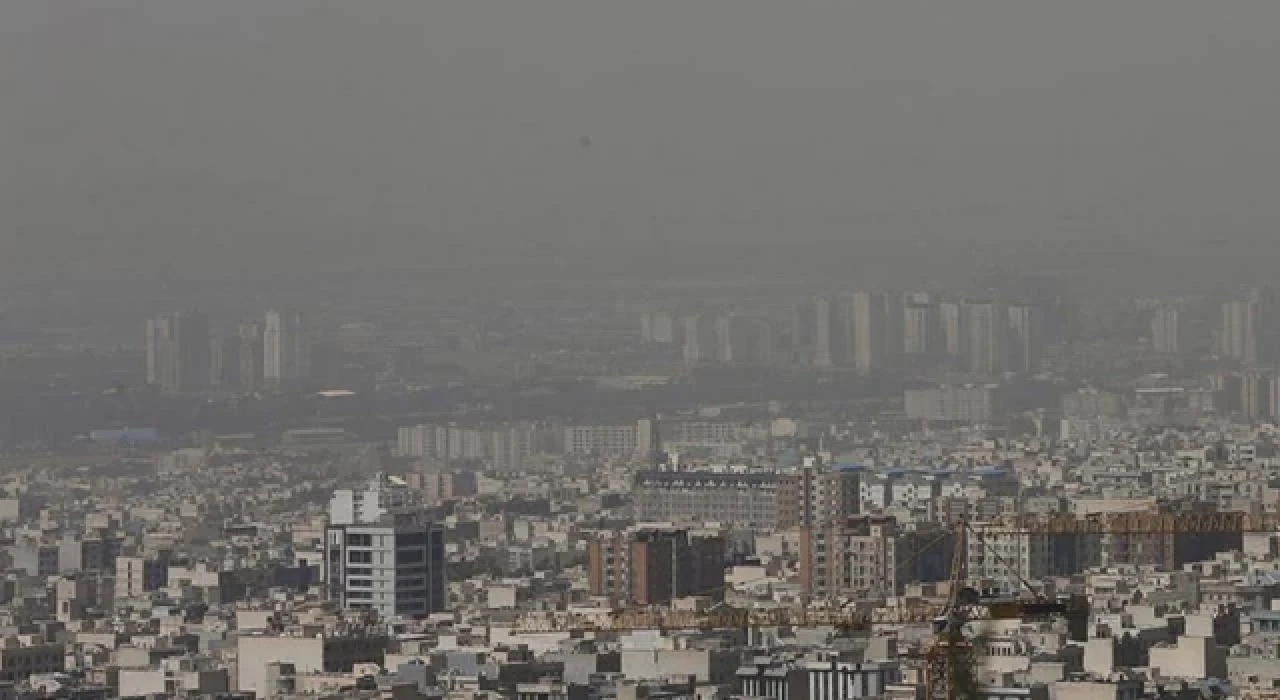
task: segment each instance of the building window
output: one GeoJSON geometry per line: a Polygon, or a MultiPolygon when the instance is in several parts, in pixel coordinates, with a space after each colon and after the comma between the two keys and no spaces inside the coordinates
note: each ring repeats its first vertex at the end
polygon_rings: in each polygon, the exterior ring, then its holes
{"type": "Polygon", "coordinates": [[[372,552],[363,551],[353,551],[348,553],[348,559],[349,563],[362,564],[372,564],[373,560],[372,552]]]}
{"type": "Polygon", "coordinates": [[[369,534],[350,533],[346,535],[346,545],[350,547],[352,546],[365,547],[371,547],[373,543],[373,536],[369,534]]]}
{"type": "Polygon", "coordinates": [[[396,536],[396,547],[418,547],[427,545],[428,536],[424,531],[419,533],[415,533],[401,534],[396,536]]]}

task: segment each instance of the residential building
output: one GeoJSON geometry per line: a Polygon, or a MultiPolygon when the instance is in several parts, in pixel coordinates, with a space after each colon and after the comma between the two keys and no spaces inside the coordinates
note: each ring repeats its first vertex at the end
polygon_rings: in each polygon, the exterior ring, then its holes
{"type": "Polygon", "coordinates": [[[609,598],[615,604],[650,605],[668,603],[673,599],[688,596],[703,596],[721,599],[724,591],[725,539],[718,531],[640,527],[628,531],[600,533],[589,542],[588,584],[592,595],[609,598]]]}
{"type": "Polygon", "coordinates": [[[942,351],[946,357],[954,361],[959,361],[963,359],[968,345],[968,339],[964,332],[965,328],[963,306],[956,302],[940,302],[938,308],[942,351]]]}
{"type": "Polygon", "coordinates": [[[210,384],[211,360],[210,354],[211,340],[208,318],[203,312],[192,310],[183,312],[162,314],[146,322],[146,354],[148,382],[166,392],[174,393],[195,392],[207,389],[210,384]]]}
{"type": "Polygon", "coordinates": [[[914,365],[920,365],[941,355],[943,337],[938,308],[928,303],[911,303],[904,308],[903,350],[907,360],[914,365]]]}
{"type": "Polygon", "coordinates": [[[649,444],[640,445],[637,440],[637,424],[625,424],[623,425],[587,425],[567,426],[564,431],[564,440],[565,450],[567,454],[592,455],[629,456],[634,454],[642,447],[647,450],[649,444]]]}
{"type": "Polygon", "coordinates": [[[1178,355],[1184,351],[1184,328],[1181,311],[1176,307],[1168,305],[1162,305],[1155,310],[1151,323],[1152,350],[1157,353],[1165,355],[1178,355]]]}
{"type": "Polygon", "coordinates": [[[744,472],[708,470],[658,471],[647,470],[637,473],[633,492],[633,506],[637,521],[685,523],[719,523],[746,530],[774,530],[777,526],[779,514],[778,494],[781,476],[774,472],[744,472]]]}
{"type": "Polygon", "coordinates": [[[849,468],[837,468],[822,464],[811,457],[802,466],[783,476],[778,489],[779,529],[788,529],[796,527],[809,528],[825,525],[833,520],[859,514],[861,470],[849,468]]]}
{"type": "Polygon", "coordinates": [[[1252,367],[1259,362],[1260,344],[1261,306],[1259,302],[1252,298],[1230,300],[1222,304],[1218,336],[1218,357],[1252,367]]]}
{"type": "Polygon", "coordinates": [[[990,375],[1003,373],[1007,369],[1008,347],[1008,313],[1001,304],[993,301],[969,301],[964,304],[962,318],[967,344],[963,349],[966,370],[973,373],[990,375]]]}
{"type": "Polygon", "coordinates": [[[1026,304],[1016,304],[1008,307],[1008,368],[1014,372],[1027,373],[1040,372],[1044,349],[1044,322],[1042,310],[1037,306],[1026,304]]]}
{"type": "Polygon", "coordinates": [[[889,295],[877,292],[860,291],[853,294],[852,305],[853,328],[852,332],[853,346],[853,366],[859,373],[867,373],[884,369],[889,361],[888,352],[891,346],[889,339],[889,331],[890,321],[888,317],[889,295]]]}
{"type": "Polygon", "coordinates": [[[907,417],[913,420],[970,425],[988,424],[999,412],[998,389],[995,385],[971,386],[946,386],[934,388],[908,389],[904,392],[904,410],[907,417]]]}
{"type": "Polygon", "coordinates": [[[301,379],[307,376],[309,372],[310,349],[307,342],[302,314],[297,312],[284,312],[272,310],[267,312],[263,329],[264,379],[269,385],[301,379]]]}
{"type": "Polygon", "coordinates": [[[851,321],[848,301],[841,296],[829,295],[819,297],[814,304],[814,349],[813,362],[815,366],[827,368],[845,365],[851,352],[851,321]]]}
{"type": "Polygon", "coordinates": [[[349,609],[372,609],[385,617],[402,616],[419,616],[447,609],[447,584],[443,527],[430,521],[412,506],[413,492],[399,484],[379,476],[362,492],[338,490],[331,501],[326,538],[326,576],[330,597],[349,609]]]}
{"type": "Polygon", "coordinates": [[[238,344],[236,358],[239,364],[238,375],[239,386],[242,391],[249,392],[257,391],[263,387],[265,380],[265,343],[262,324],[254,322],[247,322],[239,325],[235,339],[238,344]]]}
{"type": "Polygon", "coordinates": [[[801,584],[807,595],[817,597],[850,595],[871,596],[899,596],[907,583],[941,581],[947,578],[955,541],[954,534],[934,526],[914,529],[903,526],[895,518],[887,516],[858,516],[838,519],[810,529],[808,537],[801,540],[799,569],[801,584]]]}

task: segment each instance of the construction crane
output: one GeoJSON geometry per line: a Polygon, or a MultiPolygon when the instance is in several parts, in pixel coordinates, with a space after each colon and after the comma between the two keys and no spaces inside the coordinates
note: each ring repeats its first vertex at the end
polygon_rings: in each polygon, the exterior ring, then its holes
{"type": "MultiPolygon", "coordinates": [[[[962,518],[957,524],[947,600],[941,603],[915,602],[903,605],[862,608],[855,606],[797,606],[746,608],[723,605],[697,610],[658,606],[580,611],[548,611],[524,613],[516,618],[513,633],[580,632],[624,632],[640,630],[745,630],[773,627],[831,627],[844,633],[866,631],[880,625],[907,624],[932,624],[934,638],[923,658],[927,700],[953,700],[975,697],[977,685],[973,674],[975,645],[964,634],[969,623],[984,620],[1025,620],[1066,619],[1073,628],[1083,627],[1091,607],[1084,595],[1048,598],[1020,579],[1029,596],[985,597],[967,584],[968,537],[983,535],[962,518]]],[[[1140,535],[1231,534],[1280,531],[1280,513],[1252,514],[1235,512],[1177,513],[1142,511],[1086,515],[1021,515],[995,519],[981,525],[1005,535],[1140,535]]],[[[992,556],[1002,558],[993,548],[992,556]]]]}

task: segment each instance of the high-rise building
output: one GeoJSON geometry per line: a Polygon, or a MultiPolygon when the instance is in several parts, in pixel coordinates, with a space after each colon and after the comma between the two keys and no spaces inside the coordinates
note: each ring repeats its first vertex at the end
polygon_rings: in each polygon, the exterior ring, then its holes
{"type": "Polygon", "coordinates": [[[309,370],[309,352],[302,315],[297,312],[280,312],[275,310],[266,312],[263,333],[264,379],[267,383],[278,384],[307,377],[309,370]]]}
{"type": "Polygon", "coordinates": [[[1044,345],[1044,326],[1042,310],[1038,307],[1026,304],[1016,304],[1008,307],[1008,343],[1009,351],[1008,368],[1016,372],[1031,373],[1040,372],[1044,345]]]}
{"type": "Polygon", "coordinates": [[[1241,410],[1244,417],[1250,420],[1267,420],[1275,417],[1272,411],[1276,399],[1271,393],[1275,383],[1274,377],[1267,373],[1252,371],[1246,371],[1241,378],[1241,410]]]}
{"type": "Polygon", "coordinates": [[[882,340],[880,344],[882,367],[889,370],[898,370],[904,366],[905,340],[905,321],[906,299],[903,294],[896,292],[886,293],[882,296],[883,314],[884,319],[882,340]]]}
{"type": "Polygon", "coordinates": [[[852,306],[849,299],[840,296],[831,295],[818,298],[814,305],[814,365],[820,367],[834,367],[846,365],[851,352],[852,316],[852,306]]]}
{"type": "Polygon", "coordinates": [[[447,610],[447,583],[443,527],[428,520],[415,506],[416,493],[406,488],[401,481],[378,474],[363,491],[342,490],[335,493],[331,502],[326,538],[325,566],[330,598],[348,609],[372,609],[384,617],[416,617],[447,610]]]}
{"type": "Polygon", "coordinates": [[[866,373],[882,369],[885,363],[885,348],[888,322],[886,318],[886,295],[875,292],[860,291],[853,295],[852,306],[853,329],[852,333],[853,347],[853,365],[857,372],[866,373]]]}
{"type": "Polygon", "coordinates": [[[927,303],[913,303],[906,306],[903,313],[903,352],[913,365],[918,365],[925,361],[935,358],[940,354],[941,339],[942,335],[937,308],[927,303]]]}
{"type": "Polygon", "coordinates": [[[1183,352],[1183,330],[1180,311],[1176,307],[1165,305],[1156,309],[1151,322],[1152,348],[1156,353],[1168,355],[1176,355],[1183,352]]]}
{"type": "Polygon", "coordinates": [[[264,341],[262,325],[254,322],[249,322],[239,325],[236,337],[239,347],[237,358],[239,365],[238,377],[239,385],[242,391],[253,392],[261,389],[265,381],[264,372],[264,341]]]}
{"type": "Polygon", "coordinates": [[[805,300],[792,307],[790,321],[790,349],[792,361],[801,364],[809,364],[814,362],[813,354],[814,350],[816,310],[814,300],[805,300]]]}
{"type": "Polygon", "coordinates": [[[715,360],[724,363],[767,363],[773,360],[774,351],[773,326],[767,319],[750,317],[735,313],[728,313],[717,318],[715,328],[715,360]]]}
{"type": "Polygon", "coordinates": [[[727,313],[716,318],[714,331],[715,339],[715,349],[714,353],[716,361],[722,363],[731,363],[744,361],[747,353],[747,342],[745,337],[744,328],[745,319],[733,313],[727,313]]]}
{"type": "Polygon", "coordinates": [[[682,317],[681,322],[683,343],[682,356],[685,362],[694,363],[710,361],[716,359],[717,343],[716,325],[712,318],[699,314],[695,314],[682,317]]]}
{"type": "Polygon", "coordinates": [[[592,595],[606,597],[618,605],[655,605],[668,603],[674,599],[688,596],[723,597],[725,581],[724,570],[726,543],[724,536],[717,531],[641,527],[630,531],[601,533],[589,543],[588,583],[592,595]]]}
{"type": "Polygon", "coordinates": [[[751,361],[763,364],[770,364],[775,362],[778,357],[776,335],[774,325],[769,319],[763,318],[750,320],[749,341],[753,349],[751,361]]]}
{"type": "Polygon", "coordinates": [[[147,320],[145,334],[146,368],[146,375],[147,383],[154,386],[161,386],[164,375],[169,371],[172,360],[172,314],[165,314],[147,320]]]}
{"type": "Polygon", "coordinates": [[[666,344],[676,344],[680,335],[677,329],[678,325],[670,312],[660,311],[649,311],[642,314],[641,329],[642,337],[648,342],[666,344]]]}
{"type": "Polygon", "coordinates": [[[1221,320],[1218,339],[1220,357],[1238,362],[1247,366],[1256,365],[1259,359],[1260,318],[1261,310],[1259,302],[1254,299],[1238,299],[1225,302],[1222,307],[1221,320]]]}
{"type": "Polygon", "coordinates": [[[238,335],[229,335],[224,337],[215,336],[211,342],[211,376],[213,384],[225,390],[240,388],[240,373],[242,369],[240,360],[241,344],[238,335]]]}
{"type": "Polygon", "coordinates": [[[147,374],[149,383],[156,385],[163,391],[176,393],[198,391],[208,388],[210,381],[210,336],[208,318],[204,313],[192,310],[184,312],[163,314],[147,321],[146,333],[147,374]]]}
{"type": "Polygon", "coordinates": [[[488,445],[486,459],[495,471],[509,473],[522,471],[525,467],[526,458],[533,453],[536,436],[536,431],[531,423],[517,423],[492,427],[487,430],[488,445]]]}
{"type": "Polygon", "coordinates": [[[964,335],[963,307],[960,303],[952,302],[941,302],[938,308],[942,350],[947,357],[954,361],[962,360],[967,344],[967,339],[964,335]]]}
{"type": "Polygon", "coordinates": [[[1008,314],[999,303],[992,301],[971,301],[964,304],[962,322],[962,334],[966,337],[967,345],[963,348],[965,355],[965,367],[970,372],[981,374],[998,374],[1006,371],[1008,314]]]}

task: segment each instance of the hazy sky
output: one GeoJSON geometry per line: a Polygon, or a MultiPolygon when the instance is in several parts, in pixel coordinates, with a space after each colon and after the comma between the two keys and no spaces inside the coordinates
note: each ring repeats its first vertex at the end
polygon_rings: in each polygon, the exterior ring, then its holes
{"type": "Polygon", "coordinates": [[[428,260],[443,253],[429,241],[608,239],[641,243],[655,234],[715,239],[842,238],[958,232],[1031,237],[1131,234],[1178,237],[1273,235],[1280,229],[1280,2],[1273,0],[363,0],[3,0],[0,4],[0,251],[9,270],[56,257],[136,256],[190,263],[254,256],[257,251],[311,248],[329,255],[373,251],[428,260]]]}

